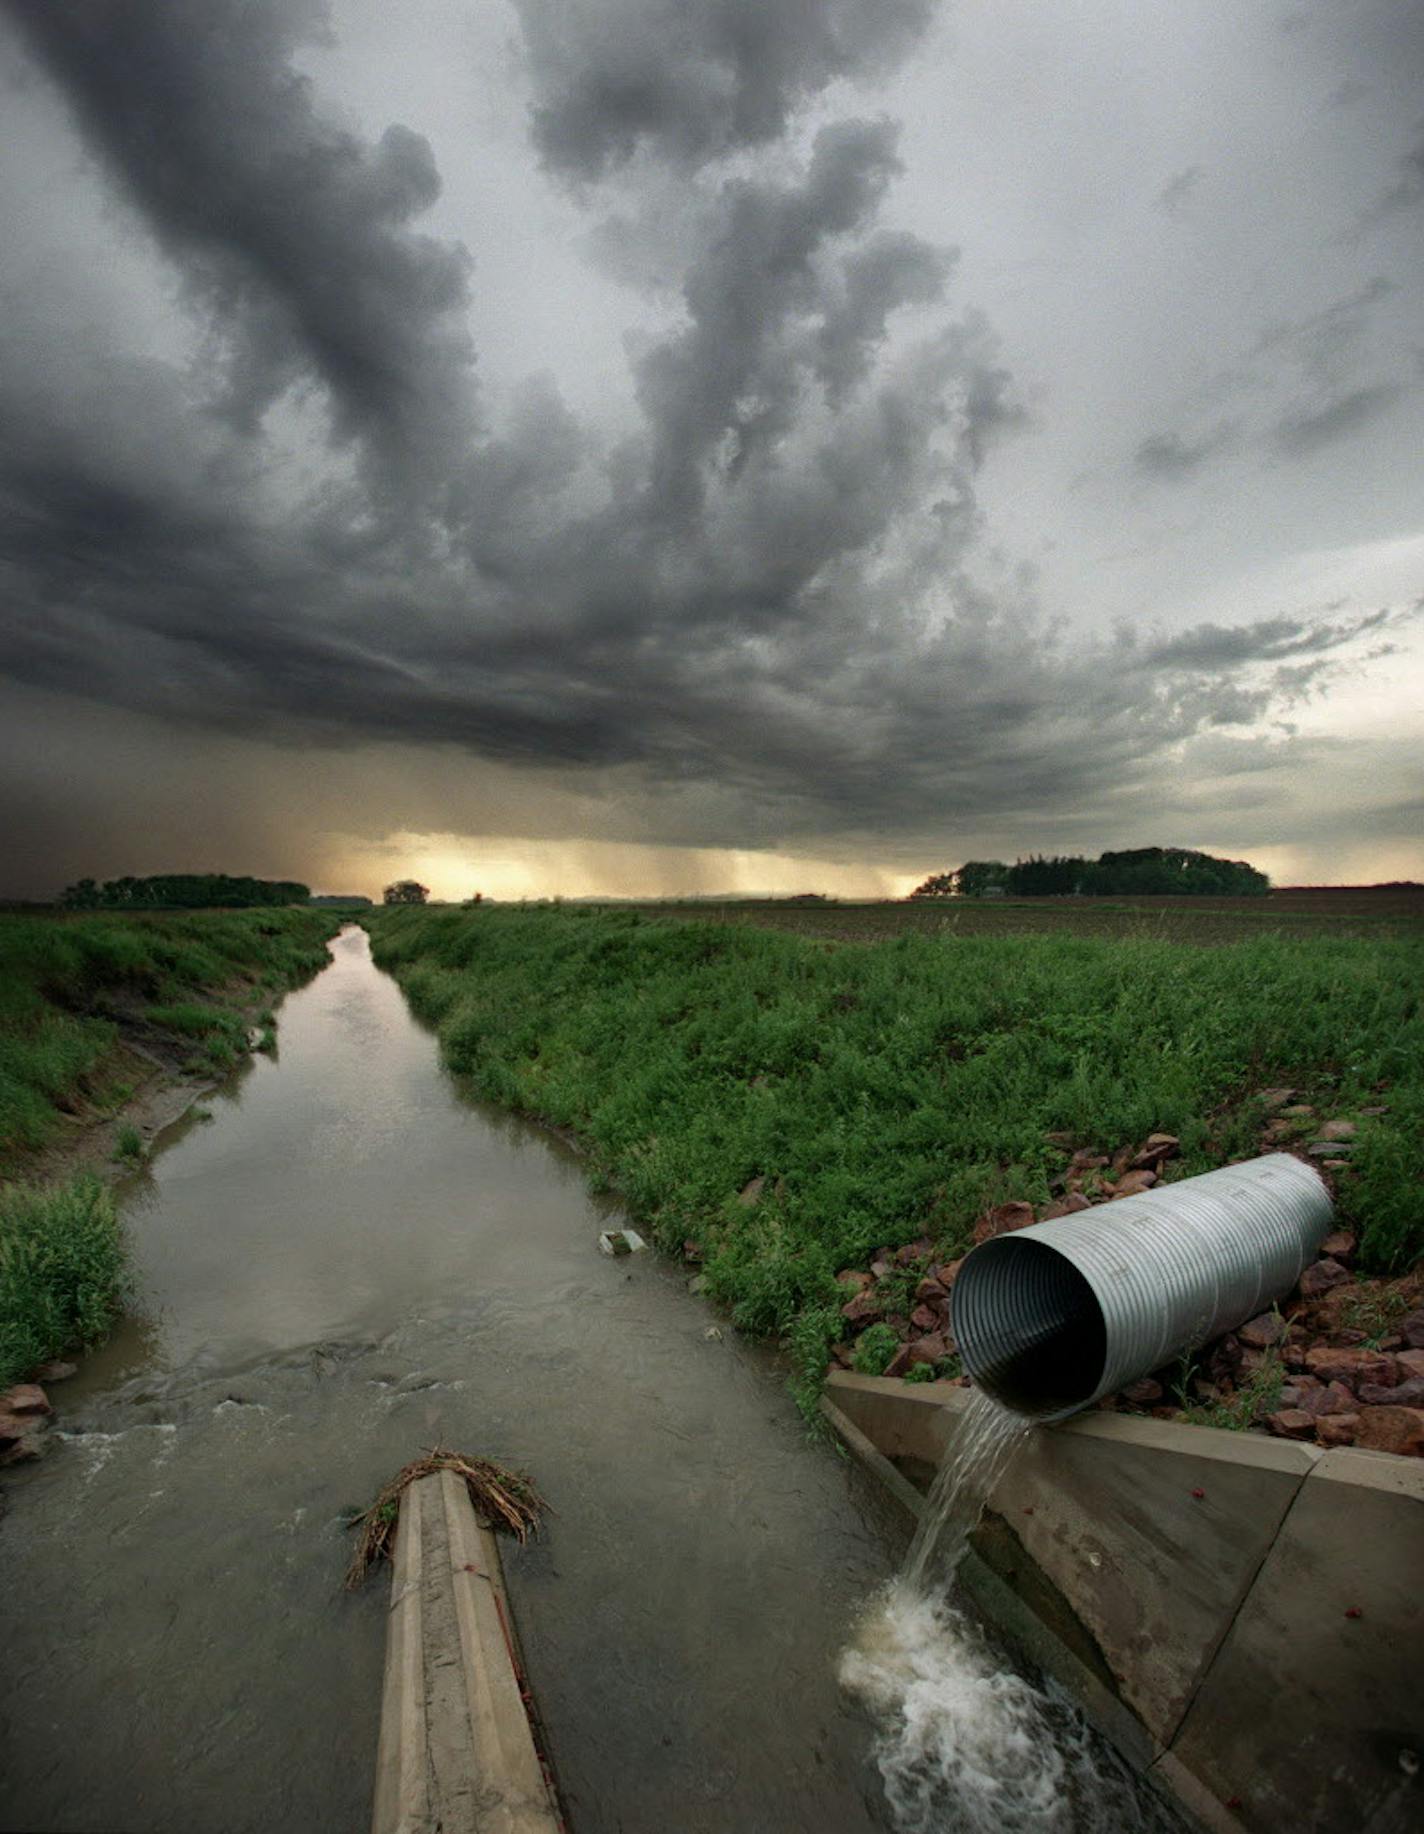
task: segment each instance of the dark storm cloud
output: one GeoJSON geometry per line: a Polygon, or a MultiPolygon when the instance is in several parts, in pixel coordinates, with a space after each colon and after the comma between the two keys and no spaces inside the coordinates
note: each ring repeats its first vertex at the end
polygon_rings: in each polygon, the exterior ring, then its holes
{"type": "Polygon", "coordinates": [[[1290,657],[1335,653],[1347,644],[1387,625],[1391,620],[1389,611],[1380,611],[1334,622],[1311,623],[1299,618],[1279,617],[1237,627],[1204,623],[1153,644],[1145,653],[1148,666],[1208,673],[1257,662],[1278,662],[1290,657]]]}
{"type": "Polygon", "coordinates": [[[637,365],[638,396],[657,434],[651,467],[659,500],[670,514],[700,508],[707,459],[718,442],[728,442],[723,462],[729,476],[789,432],[801,395],[796,333],[817,321],[814,347],[805,349],[835,397],[864,375],[892,309],[940,292],[942,261],[914,237],[886,238],[823,269],[818,264],[830,246],[852,236],[873,218],[898,167],[894,128],[887,122],[848,121],[820,130],[804,177],[792,183],[738,181],[725,187],[682,290],[691,323],[683,334],[658,346],[637,365]]]}
{"type": "Polygon", "coordinates": [[[1132,462],[1139,473],[1163,483],[1187,482],[1212,461],[1251,447],[1291,459],[1304,458],[1370,424],[1405,392],[1400,384],[1359,384],[1356,379],[1362,351],[1378,310],[1400,290],[1389,276],[1376,275],[1314,311],[1265,325],[1244,353],[1245,368],[1232,374],[1230,388],[1239,396],[1251,388],[1282,387],[1298,397],[1302,389],[1324,398],[1258,418],[1254,427],[1230,417],[1203,431],[1161,430],[1148,435],[1136,447],[1132,462]]]}
{"type": "Polygon", "coordinates": [[[1350,390],[1336,396],[1318,408],[1298,410],[1282,417],[1273,430],[1274,443],[1281,454],[1292,459],[1309,457],[1338,440],[1354,436],[1385,414],[1403,397],[1405,390],[1396,384],[1379,384],[1350,390]]]}
{"type": "MultiPolygon", "coordinates": [[[[497,763],[638,774],[637,832],[709,844],[870,831],[886,835],[1002,816],[1044,819],[1150,787],[1174,746],[1298,699],[1371,625],[1282,619],[1167,638],[1066,639],[1035,611],[1028,584],[981,554],[980,478],[989,452],[1023,417],[990,325],[944,301],[955,257],[882,220],[898,163],[895,127],[883,120],[834,119],[801,156],[778,139],[803,101],[902,54],[930,12],[919,0],[657,0],[569,7],[524,0],[541,152],[568,179],[600,179],[644,228],[671,182],[680,187],[676,323],[641,335],[632,364],[640,422],[613,451],[601,448],[547,382],[530,382],[488,431],[474,425],[463,252],[412,227],[439,187],[426,143],[400,126],[372,145],[325,121],[290,58],[318,13],[268,0],[94,2],[76,11],[6,0],[101,160],[146,218],[222,338],[229,419],[193,413],[177,369],[94,356],[40,373],[0,325],[0,582],[10,611],[4,661],[26,687],[275,744],[448,746],[497,763]],[[338,427],[377,462],[264,493],[261,415],[286,388],[316,378],[330,392],[338,427]],[[390,478],[417,481],[425,515],[389,514],[390,478]]],[[[1144,441],[1137,463],[1161,477],[1196,468],[1232,431],[1144,441]]],[[[1303,324],[1271,333],[1283,347],[1342,335],[1303,324]]]]}
{"type": "Polygon", "coordinates": [[[153,230],[212,322],[227,414],[245,432],[290,387],[317,377],[329,391],[337,436],[365,435],[404,465],[420,464],[431,449],[448,462],[450,439],[469,430],[472,352],[459,315],[468,300],[469,258],[462,248],[414,232],[410,222],[439,196],[440,183],[429,144],[406,127],[393,124],[373,146],[318,114],[308,82],[291,67],[292,51],[322,28],[324,13],[317,0],[145,0],[88,0],[80,7],[57,7],[44,0],[0,0],[71,105],[84,137],[153,230]]]}
{"type": "Polygon", "coordinates": [[[1275,354],[1283,356],[1315,380],[1325,381],[1338,377],[1356,351],[1369,326],[1374,309],[1398,291],[1397,284],[1386,275],[1375,275],[1362,285],[1316,311],[1294,319],[1278,321],[1264,327],[1248,354],[1252,359],[1275,354]]]}
{"type": "Polygon", "coordinates": [[[1176,432],[1157,433],[1143,440],[1134,453],[1134,465],[1142,473],[1161,480],[1176,481],[1190,476],[1213,458],[1233,449],[1237,443],[1237,430],[1234,422],[1224,422],[1209,432],[1190,438],[1176,432]]]}
{"type": "Polygon", "coordinates": [[[1200,165],[1192,165],[1172,176],[1163,186],[1154,200],[1156,206],[1169,214],[1177,214],[1200,186],[1206,170],[1200,165]]]}
{"type": "Polygon", "coordinates": [[[574,181],[598,179],[646,148],[660,158],[691,167],[780,137],[796,107],[838,79],[868,76],[890,67],[920,38],[934,10],[936,0],[514,0],[523,26],[534,90],[532,129],[535,142],[548,166],[574,181]]]}
{"type": "Polygon", "coordinates": [[[1395,180],[1384,192],[1377,207],[1377,214],[1383,215],[1400,210],[1411,210],[1424,205],[1424,123],[1420,123],[1413,145],[1399,158],[1395,180]]]}

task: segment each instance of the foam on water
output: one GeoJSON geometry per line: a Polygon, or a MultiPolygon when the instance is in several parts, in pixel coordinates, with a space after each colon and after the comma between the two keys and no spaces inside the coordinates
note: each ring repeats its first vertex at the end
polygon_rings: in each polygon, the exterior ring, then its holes
{"type": "Polygon", "coordinates": [[[909,1592],[899,1581],[875,1602],[841,1661],[842,1685],[865,1703],[882,1723],[875,1755],[897,1834],[1117,1834],[1160,1829],[1165,1825],[1128,1771],[1071,1707],[1009,1669],[967,1617],[948,1602],[909,1592]]]}
{"type": "Polygon", "coordinates": [[[989,1495],[1032,1424],[976,1389],[959,1418],[954,1449],[941,1465],[901,1572],[870,1606],[841,1662],[840,1680],[880,1721],[875,1755],[897,1834],[1140,1834],[1170,1826],[1154,1800],[1065,1698],[1036,1686],[1009,1666],[950,1597],[954,1574],[989,1495]]]}

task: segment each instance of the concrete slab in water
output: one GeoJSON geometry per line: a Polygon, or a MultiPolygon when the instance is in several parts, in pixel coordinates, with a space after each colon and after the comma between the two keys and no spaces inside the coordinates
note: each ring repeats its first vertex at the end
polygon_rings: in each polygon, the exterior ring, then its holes
{"type": "Polygon", "coordinates": [[[536,1751],[515,1665],[513,1635],[493,1534],[477,1521],[464,1485],[454,1473],[445,1470],[410,1484],[403,1496],[393,1575],[382,1721],[372,1825],[373,1834],[557,1834],[562,1827],[536,1751]]]}

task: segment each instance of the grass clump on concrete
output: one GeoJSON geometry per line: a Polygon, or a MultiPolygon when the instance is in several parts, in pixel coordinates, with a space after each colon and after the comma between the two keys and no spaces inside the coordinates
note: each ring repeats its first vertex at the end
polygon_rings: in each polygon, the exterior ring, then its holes
{"type": "Polygon", "coordinates": [[[836,1271],[861,1266],[876,1249],[928,1236],[947,1255],[963,1250],[984,1207],[1016,1199],[1043,1204],[1070,1139],[1109,1153],[1161,1129],[1181,1139],[1178,1178],[1256,1155],[1270,1085],[1302,1088],[1323,1113],[1361,1117],[1338,1194],[1341,1220],[1360,1236],[1363,1268],[1399,1271],[1424,1255],[1424,1220],[1416,1196],[1424,1175],[1424,951],[1417,942],[1264,937],[1207,950],[1176,941],[1065,936],[921,938],[845,946],[747,927],[650,921],[635,911],[485,909],[479,912],[393,911],[370,918],[376,962],[397,974],[415,1011],[437,1025],[446,1060],[484,1097],[573,1129],[587,1145],[593,1180],[619,1191],[637,1224],[671,1252],[696,1242],[711,1293],[746,1331],[786,1335],[798,1366],[817,1375],[842,1325],[836,1271]]]}
{"type": "Polygon", "coordinates": [[[0,1190],[0,1389],[69,1349],[90,1345],[105,1336],[128,1289],[127,1258],[112,1193],[95,1178],[78,1178],[66,1184],[42,1188],[18,1183],[0,1190]]]}

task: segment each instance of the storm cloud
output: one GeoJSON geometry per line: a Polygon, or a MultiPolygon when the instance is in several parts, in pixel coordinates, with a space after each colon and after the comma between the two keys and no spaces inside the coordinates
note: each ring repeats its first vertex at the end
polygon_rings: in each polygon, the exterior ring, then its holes
{"type": "Polygon", "coordinates": [[[656,0],[515,0],[528,51],[533,90],[532,127],[534,142],[552,169],[573,180],[597,179],[643,152],[691,167],[779,139],[797,108],[838,80],[862,78],[882,72],[904,56],[923,33],[935,9],[932,0],[656,0]]]}
{"type": "Polygon", "coordinates": [[[410,463],[432,447],[448,463],[450,439],[471,431],[473,349],[460,315],[468,300],[470,258],[464,248],[420,234],[410,226],[439,196],[440,181],[428,141],[396,123],[371,143],[323,117],[292,61],[294,50],[324,27],[318,0],[146,0],[142,8],[111,0],[60,10],[39,0],[5,0],[5,9],[73,108],[80,131],[178,267],[195,304],[211,324],[221,408],[241,433],[255,433],[265,411],[288,389],[316,378],[328,391],[336,437],[362,436],[410,463]]]}
{"type": "MultiPolygon", "coordinates": [[[[391,826],[508,831],[463,774],[537,786],[511,798],[525,831],[682,847],[899,847],[1000,824],[1033,845],[1110,820],[1098,843],[1134,839],[1195,746],[1281,722],[1410,626],[1413,599],[1356,591],[1344,612],[1257,596],[1206,616],[1149,597],[1072,619],[1053,601],[1051,543],[1031,559],[995,526],[1021,459],[1059,409],[976,294],[974,190],[961,184],[934,223],[901,208],[925,134],[883,104],[934,36],[929,0],[517,0],[520,144],[460,144],[459,200],[436,127],[384,121],[328,92],[344,24],[382,26],[360,0],[330,15],[310,0],[95,1],[70,14],[31,0],[0,0],[29,76],[71,124],[93,184],[120,207],[124,255],[162,277],[193,342],[129,349],[113,325],[74,334],[45,320],[42,260],[0,339],[0,576],[7,596],[2,659],[21,708],[93,706],[97,747],[123,718],[272,791],[282,759],[417,756],[426,817],[404,791],[372,800],[391,826]],[[504,271],[469,199],[482,160],[587,238],[591,308],[626,314],[615,413],[571,407],[556,349],[535,374],[488,376],[481,267],[504,271]]],[[[1387,369],[1404,283],[1374,250],[1365,272],[1285,311],[1242,313],[1211,364],[1113,433],[1156,499],[1206,488],[1221,458],[1291,471],[1412,411],[1419,392],[1387,369]]],[[[1194,205],[1156,233],[1179,240],[1208,207],[1198,164],[1180,163],[1158,202],[1194,205]]],[[[452,52],[445,135],[482,80],[452,52]]],[[[41,770],[25,794],[53,827],[60,779],[41,770]]]]}

